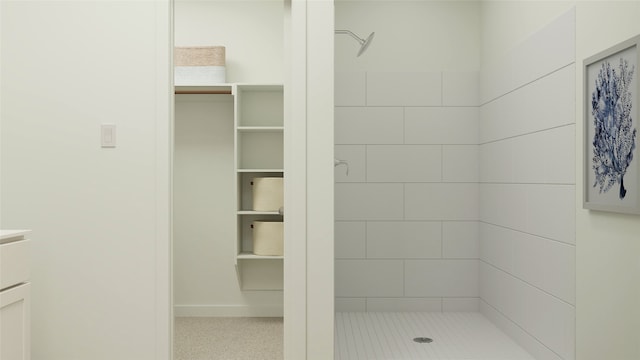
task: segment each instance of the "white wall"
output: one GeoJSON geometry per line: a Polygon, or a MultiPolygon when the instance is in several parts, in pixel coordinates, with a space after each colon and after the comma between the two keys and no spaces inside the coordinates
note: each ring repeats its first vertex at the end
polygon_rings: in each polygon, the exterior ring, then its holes
{"type": "Polygon", "coordinates": [[[226,78],[229,83],[249,82],[254,83],[283,83],[283,14],[284,8],[283,1],[275,0],[214,0],[210,1],[192,0],[175,0],[175,46],[207,46],[222,45],[226,47],[226,78]]]}
{"type": "Polygon", "coordinates": [[[362,36],[369,31],[376,31],[376,37],[366,53],[356,59],[357,42],[342,35],[336,35],[335,132],[335,157],[350,162],[349,176],[342,165],[335,172],[336,227],[335,225],[336,311],[478,311],[478,138],[478,122],[479,6],[472,2],[340,2],[336,3],[336,28],[353,30],[362,36]]]}
{"type": "Polygon", "coordinates": [[[233,96],[229,95],[176,95],[175,116],[174,189],[174,246],[173,250],[174,270],[174,307],[176,316],[273,316],[282,315],[283,291],[241,291],[235,266],[237,230],[236,221],[237,195],[229,189],[235,189],[233,96]]]}
{"type": "MultiPolygon", "coordinates": [[[[176,97],[176,119],[174,219],[174,294],[176,316],[282,316],[283,291],[241,291],[235,266],[237,228],[236,223],[236,195],[228,190],[235,187],[234,161],[233,100],[231,96],[205,96],[181,95],[176,97]]],[[[227,82],[283,83],[284,6],[282,1],[271,0],[233,1],[180,1],[175,2],[175,46],[225,45],[226,49],[227,82]]]]}
{"type": "MultiPolygon", "coordinates": [[[[583,172],[583,146],[582,131],[584,102],[579,94],[576,103],[577,138],[576,147],[576,176],[578,183],[576,194],[577,254],[577,358],[581,360],[612,359],[640,359],[640,262],[640,217],[582,210],[582,198],[583,186],[580,180],[583,172]]],[[[583,79],[581,66],[584,59],[640,33],[640,1],[598,1],[594,2],[579,2],[577,6],[577,30],[576,57],[578,68],[576,74],[576,89],[582,94],[583,79]]],[[[638,119],[633,119],[634,128],[640,128],[638,119]]]]}
{"type": "Polygon", "coordinates": [[[32,228],[32,358],[49,360],[100,359],[168,359],[170,354],[169,221],[170,35],[170,7],[168,2],[2,1],[1,34],[2,79],[1,96],[1,228],[32,228]],[[100,126],[103,122],[117,125],[117,148],[100,148],[100,126]]]}
{"type": "MultiPolygon", "coordinates": [[[[569,11],[521,41],[507,46],[496,56],[484,63],[481,74],[480,141],[480,204],[481,224],[480,247],[481,269],[480,289],[482,312],[538,359],[575,359],[575,145],[574,84],[575,12],[569,11]]],[[[483,29],[486,37],[511,30],[511,22],[504,24],[492,22],[491,11],[500,7],[492,3],[484,12],[483,29]]],[[[501,16],[510,12],[497,11],[501,16]]]]}
{"type": "Polygon", "coordinates": [[[480,3],[475,1],[437,1],[337,0],[335,4],[335,15],[336,29],[346,29],[352,31],[362,38],[366,38],[373,31],[376,35],[366,53],[356,58],[359,46],[355,40],[347,35],[336,35],[335,40],[336,53],[335,66],[337,71],[424,71],[428,72],[451,71],[477,71],[480,64],[480,33],[478,29],[480,25],[480,3]]]}

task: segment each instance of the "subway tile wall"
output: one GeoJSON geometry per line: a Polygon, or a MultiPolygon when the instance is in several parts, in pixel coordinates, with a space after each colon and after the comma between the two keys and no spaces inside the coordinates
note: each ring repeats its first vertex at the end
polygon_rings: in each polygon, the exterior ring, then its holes
{"type": "Polygon", "coordinates": [[[336,311],[479,311],[480,232],[479,151],[479,76],[477,72],[353,72],[336,74],[335,93],[335,157],[349,162],[348,176],[344,165],[335,169],[335,193],[336,311]]]}

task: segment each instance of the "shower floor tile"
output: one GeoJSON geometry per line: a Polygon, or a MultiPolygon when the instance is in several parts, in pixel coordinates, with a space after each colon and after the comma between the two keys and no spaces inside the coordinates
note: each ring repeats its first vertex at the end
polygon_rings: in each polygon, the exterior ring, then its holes
{"type": "Polygon", "coordinates": [[[335,360],[371,360],[375,359],[396,360],[418,359],[457,360],[536,360],[502,332],[480,313],[394,312],[336,312],[335,333],[335,360]],[[430,343],[417,343],[412,340],[417,337],[427,337],[434,340],[430,343]]]}

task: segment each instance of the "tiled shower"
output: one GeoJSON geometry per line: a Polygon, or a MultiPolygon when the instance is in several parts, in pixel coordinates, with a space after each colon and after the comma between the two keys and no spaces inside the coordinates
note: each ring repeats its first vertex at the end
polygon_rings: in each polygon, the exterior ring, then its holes
{"type": "MultiPolygon", "coordinates": [[[[364,64],[361,69],[336,66],[335,99],[335,158],[348,161],[350,169],[338,165],[335,177],[335,277],[336,311],[360,313],[391,312],[479,312],[537,359],[575,359],[575,13],[571,10],[478,70],[391,70],[364,64]]],[[[389,45],[380,40],[370,47],[389,45]]]]}

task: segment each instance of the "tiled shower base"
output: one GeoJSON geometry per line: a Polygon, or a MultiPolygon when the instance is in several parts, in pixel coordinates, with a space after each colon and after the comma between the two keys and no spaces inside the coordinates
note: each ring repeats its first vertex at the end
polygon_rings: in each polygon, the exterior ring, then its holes
{"type": "Polygon", "coordinates": [[[371,360],[375,359],[396,360],[418,359],[457,360],[534,360],[534,358],[502,332],[480,313],[397,312],[336,312],[335,335],[335,360],[371,360]],[[432,338],[432,343],[416,343],[413,339],[418,337],[432,338]]]}

